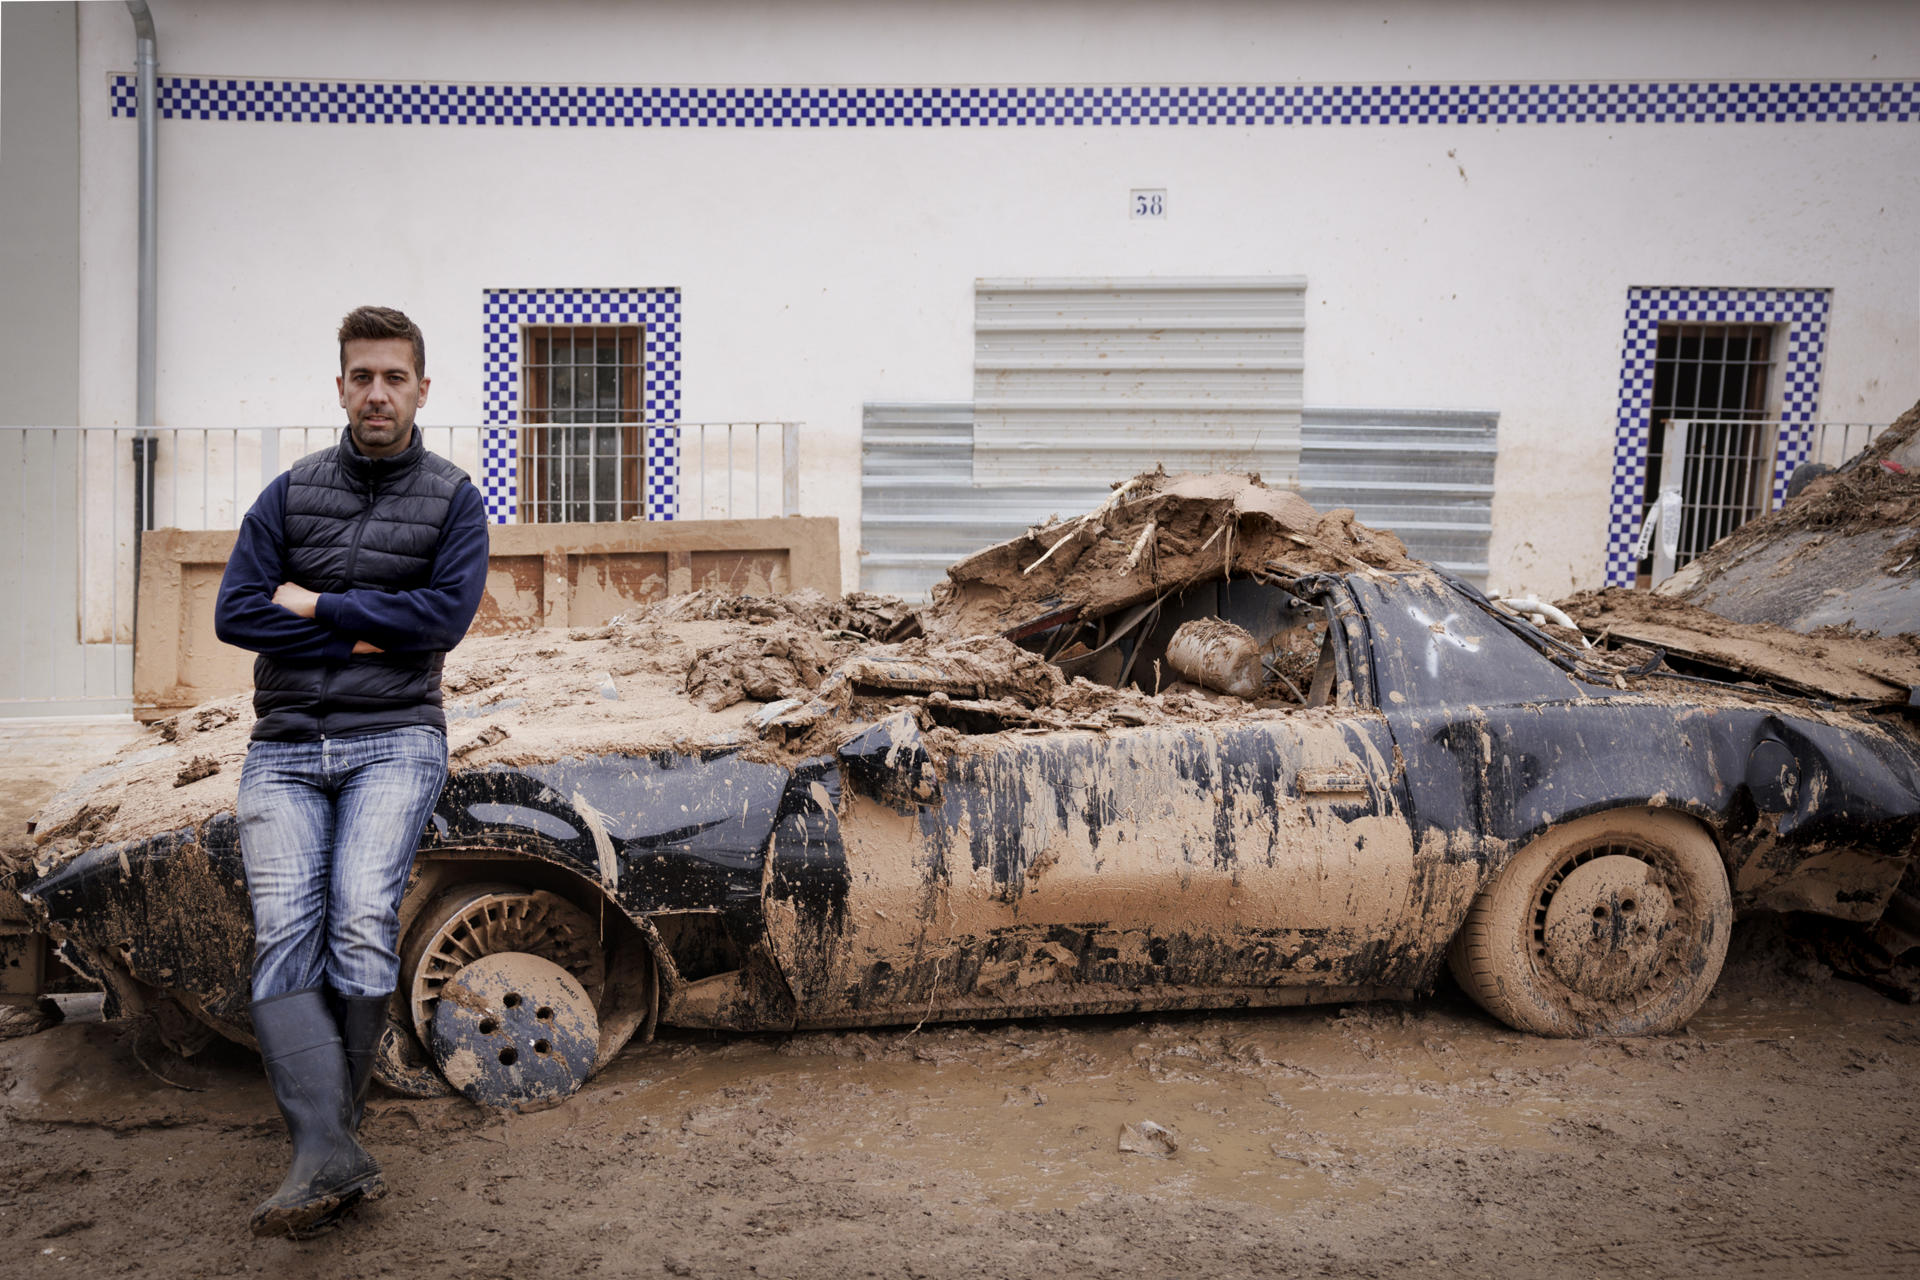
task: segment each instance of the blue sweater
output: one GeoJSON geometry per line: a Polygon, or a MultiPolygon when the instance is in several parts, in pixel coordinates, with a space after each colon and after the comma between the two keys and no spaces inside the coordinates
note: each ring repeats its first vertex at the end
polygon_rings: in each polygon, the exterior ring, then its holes
{"type": "Polygon", "coordinates": [[[273,602],[272,595],[287,578],[284,560],[285,531],[284,514],[289,477],[285,471],[269,483],[243,521],[223,578],[216,609],[216,633],[221,641],[255,652],[298,662],[347,663],[356,640],[364,640],[388,653],[444,652],[453,648],[466,633],[484,592],[488,565],[488,542],[483,502],[475,486],[460,485],[435,554],[429,585],[409,592],[360,589],[320,594],[314,619],[308,620],[273,602]]]}

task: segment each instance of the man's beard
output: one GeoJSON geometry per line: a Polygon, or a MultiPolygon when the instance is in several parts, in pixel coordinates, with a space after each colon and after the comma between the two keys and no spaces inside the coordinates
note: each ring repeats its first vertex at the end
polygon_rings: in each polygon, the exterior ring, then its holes
{"type": "Polygon", "coordinates": [[[363,450],[367,448],[385,448],[397,442],[404,442],[410,433],[412,425],[410,421],[403,422],[398,415],[389,415],[387,423],[369,424],[364,416],[350,424],[353,439],[363,450]]]}

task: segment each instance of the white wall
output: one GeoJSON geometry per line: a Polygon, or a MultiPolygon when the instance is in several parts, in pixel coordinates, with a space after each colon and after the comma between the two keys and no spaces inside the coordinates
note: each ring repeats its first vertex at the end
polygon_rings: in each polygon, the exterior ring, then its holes
{"type": "Polygon", "coordinates": [[[0,11],[0,87],[0,301],[0,423],[15,425],[72,425],[76,421],[79,259],[76,227],[79,184],[79,116],[75,81],[77,25],[73,3],[7,4],[0,11]]]}
{"type": "MultiPolygon", "coordinates": [[[[1307,397],[1314,404],[1497,408],[1502,418],[1491,582],[1555,593],[1600,579],[1627,288],[1642,285],[1827,287],[1834,291],[1821,416],[1889,421],[1920,395],[1914,348],[1920,339],[1920,123],[754,130],[586,129],[237,123],[162,121],[159,419],[163,423],[335,422],[331,326],[353,304],[401,305],[428,333],[434,422],[481,420],[481,291],[502,286],[677,286],[683,290],[682,415],[686,421],[790,417],[808,423],[803,508],[842,517],[848,581],[856,580],[860,405],[867,400],[965,400],[972,394],[972,282],[977,276],[1303,274],[1308,278],[1307,397]],[[1166,223],[1129,221],[1129,188],[1168,188],[1166,223]]],[[[1850,5],[1808,15],[1799,4],[1591,5],[533,5],[463,4],[280,6],[154,1],[164,73],[536,83],[777,85],[1374,82],[1679,77],[1911,78],[1920,73],[1920,5],[1850,5]]],[[[82,8],[83,423],[132,420],[135,125],[107,118],[107,75],[132,69],[132,28],[119,4],[82,8]]]]}

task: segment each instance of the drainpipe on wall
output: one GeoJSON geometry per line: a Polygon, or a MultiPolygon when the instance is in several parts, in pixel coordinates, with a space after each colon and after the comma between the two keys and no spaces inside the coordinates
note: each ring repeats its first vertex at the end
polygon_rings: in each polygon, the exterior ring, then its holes
{"type": "Polygon", "coordinates": [[[152,527],[157,440],[149,429],[155,422],[157,290],[157,38],[146,0],[125,0],[136,30],[138,161],[139,166],[136,393],[136,435],[133,441],[134,485],[134,589],[133,626],[137,638],[139,579],[142,533],[152,527]]]}

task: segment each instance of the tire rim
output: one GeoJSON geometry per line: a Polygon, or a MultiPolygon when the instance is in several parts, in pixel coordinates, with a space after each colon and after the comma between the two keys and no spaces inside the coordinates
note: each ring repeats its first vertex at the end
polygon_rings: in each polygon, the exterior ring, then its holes
{"type": "Polygon", "coordinates": [[[1595,843],[1562,859],[1543,880],[1533,903],[1531,942],[1536,966],[1575,995],[1604,1008],[1623,1011],[1638,1009],[1673,988],[1681,977],[1686,943],[1693,935],[1698,906],[1683,877],[1662,850],[1647,844],[1616,839],[1595,843]]]}
{"type": "Polygon", "coordinates": [[[596,1011],[585,989],[557,964],[523,952],[494,953],[468,965],[446,983],[434,1014],[430,1051],[444,1078],[471,1102],[522,1111],[556,1103],[578,1090],[595,1069],[600,1030],[596,1011]]]}
{"type": "Polygon", "coordinates": [[[408,1000],[414,1031],[425,1046],[443,985],[473,961],[504,952],[522,952],[542,957],[565,969],[586,991],[596,1007],[603,996],[606,978],[605,957],[595,922],[585,911],[552,892],[505,885],[463,887],[436,900],[422,915],[410,934],[403,967],[409,982],[408,1000]]]}

